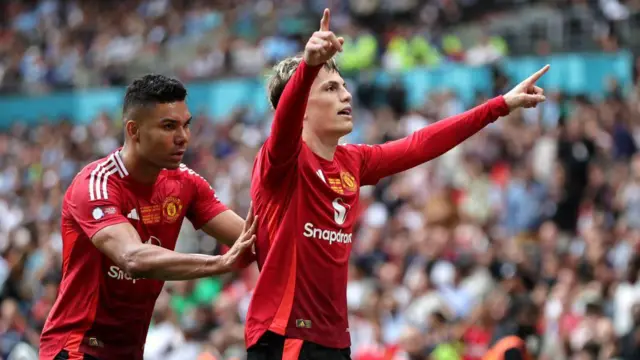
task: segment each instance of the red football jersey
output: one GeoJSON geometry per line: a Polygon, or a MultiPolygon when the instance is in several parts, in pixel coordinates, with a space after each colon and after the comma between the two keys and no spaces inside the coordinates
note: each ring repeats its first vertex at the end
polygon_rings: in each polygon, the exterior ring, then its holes
{"type": "Polygon", "coordinates": [[[438,122],[403,139],[380,145],[339,145],[331,162],[314,154],[301,138],[307,95],[320,67],[309,67],[303,62],[294,74],[285,88],[277,108],[271,134],[257,156],[253,170],[251,191],[255,212],[259,218],[256,247],[260,275],[249,307],[245,332],[247,348],[253,346],[267,330],[292,338],[302,339],[333,348],[344,348],[350,346],[346,299],[348,261],[353,241],[353,230],[356,218],[360,186],[376,184],[381,178],[409,169],[444,153],[508,111],[504,98],[500,97],[457,116],[438,122]]]}
{"type": "Polygon", "coordinates": [[[50,313],[41,336],[40,359],[50,360],[64,348],[72,354],[85,353],[103,360],[128,359],[142,359],[144,345],[155,302],[163,286],[163,281],[148,279],[133,279],[96,248],[90,240],[98,231],[110,225],[127,222],[134,226],[144,242],[173,250],[185,215],[197,229],[227,208],[218,199],[210,186],[204,179],[184,165],[177,170],[162,170],[154,185],[142,184],[129,177],[118,150],[107,157],[86,166],[76,177],[65,194],[62,210],[63,261],[62,278],[57,299],[50,313]]]}

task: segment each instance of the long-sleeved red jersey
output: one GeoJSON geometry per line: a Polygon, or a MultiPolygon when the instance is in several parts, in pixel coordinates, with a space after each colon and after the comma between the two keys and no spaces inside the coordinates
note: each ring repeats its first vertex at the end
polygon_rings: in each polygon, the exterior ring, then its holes
{"type": "Polygon", "coordinates": [[[248,312],[246,328],[246,345],[251,348],[266,331],[335,348],[350,347],[350,339],[346,301],[348,262],[353,240],[353,231],[360,186],[376,184],[381,178],[412,168],[444,153],[509,111],[503,98],[499,97],[460,115],[440,121],[405,138],[380,145],[339,145],[331,162],[316,156],[301,138],[304,115],[310,88],[322,66],[312,67],[302,62],[285,88],[276,110],[271,134],[257,156],[253,169],[251,193],[255,211],[259,216],[256,250],[260,274],[248,312]]]}

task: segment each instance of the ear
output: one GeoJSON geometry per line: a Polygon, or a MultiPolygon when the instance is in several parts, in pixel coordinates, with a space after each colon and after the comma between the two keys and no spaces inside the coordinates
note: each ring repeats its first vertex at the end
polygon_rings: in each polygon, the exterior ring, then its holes
{"type": "Polygon", "coordinates": [[[131,138],[134,142],[139,142],[140,138],[140,127],[138,123],[136,121],[132,120],[126,120],[125,125],[125,129],[127,136],[127,137],[131,138]]]}

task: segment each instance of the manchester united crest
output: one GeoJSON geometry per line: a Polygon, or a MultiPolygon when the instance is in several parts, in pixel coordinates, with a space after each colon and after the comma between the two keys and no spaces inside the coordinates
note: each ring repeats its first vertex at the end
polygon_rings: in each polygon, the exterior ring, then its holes
{"type": "Polygon", "coordinates": [[[180,199],[172,196],[165,199],[163,203],[163,216],[166,222],[171,223],[175,222],[179,217],[182,211],[182,204],[180,199]]]}
{"type": "Polygon", "coordinates": [[[341,178],[344,188],[351,192],[355,192],[356,190],[356,182],[355,178],[351,173],[347,172],[341,172],[341,178]]]}

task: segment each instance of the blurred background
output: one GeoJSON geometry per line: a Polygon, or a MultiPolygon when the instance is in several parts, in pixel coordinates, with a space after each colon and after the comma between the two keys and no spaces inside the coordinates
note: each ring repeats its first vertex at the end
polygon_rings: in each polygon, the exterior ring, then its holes
{"type": "MultiPolygon", "coordinates": [[[[640,154],[640,70],[640,1],[636,0],[100,0],[4,0],[0,2],[0,327],[0,359],[36,359],[40,331],[56,296],[61,266],[60,207],[65,189],[82,166],[116,149],[122,141],[120,109],[124,86],[134,77],[151,71],[175,76],[188,83],[188,102],[195,117],[192,140],[185,161],[212,184],[222,201],[242,215],[247,212],[250,173],[255,153],[268,134],[271,121],[264,84],[270,67],[278,60],[301,51],[307,38],[317,28],[322,8],[332,7],[332,30],[346,38],[345,51],[337,59],[354,95],[356,128],[345,142],[373,144],[395,139],[503,93],[545,63],[553,66],[541,82],[549,97],[539,108],[516,112],[495,123],[437,160],[362,189],[361,214],[357,227],[347,292],[354,360],[479,360],[489,347],[505,335],[522,334],[537,359],[561,360],[640,359],[640,154]]],[[[242,273],[194,281],[168,283],[159,298],[146,345],[145,360],[244,359],[243,322],[257,273],[254,265],[242,273]]],[[[203,236],[185,222],[177,251],[214,253],[220,250],[214,239],[203,236]]]]}

